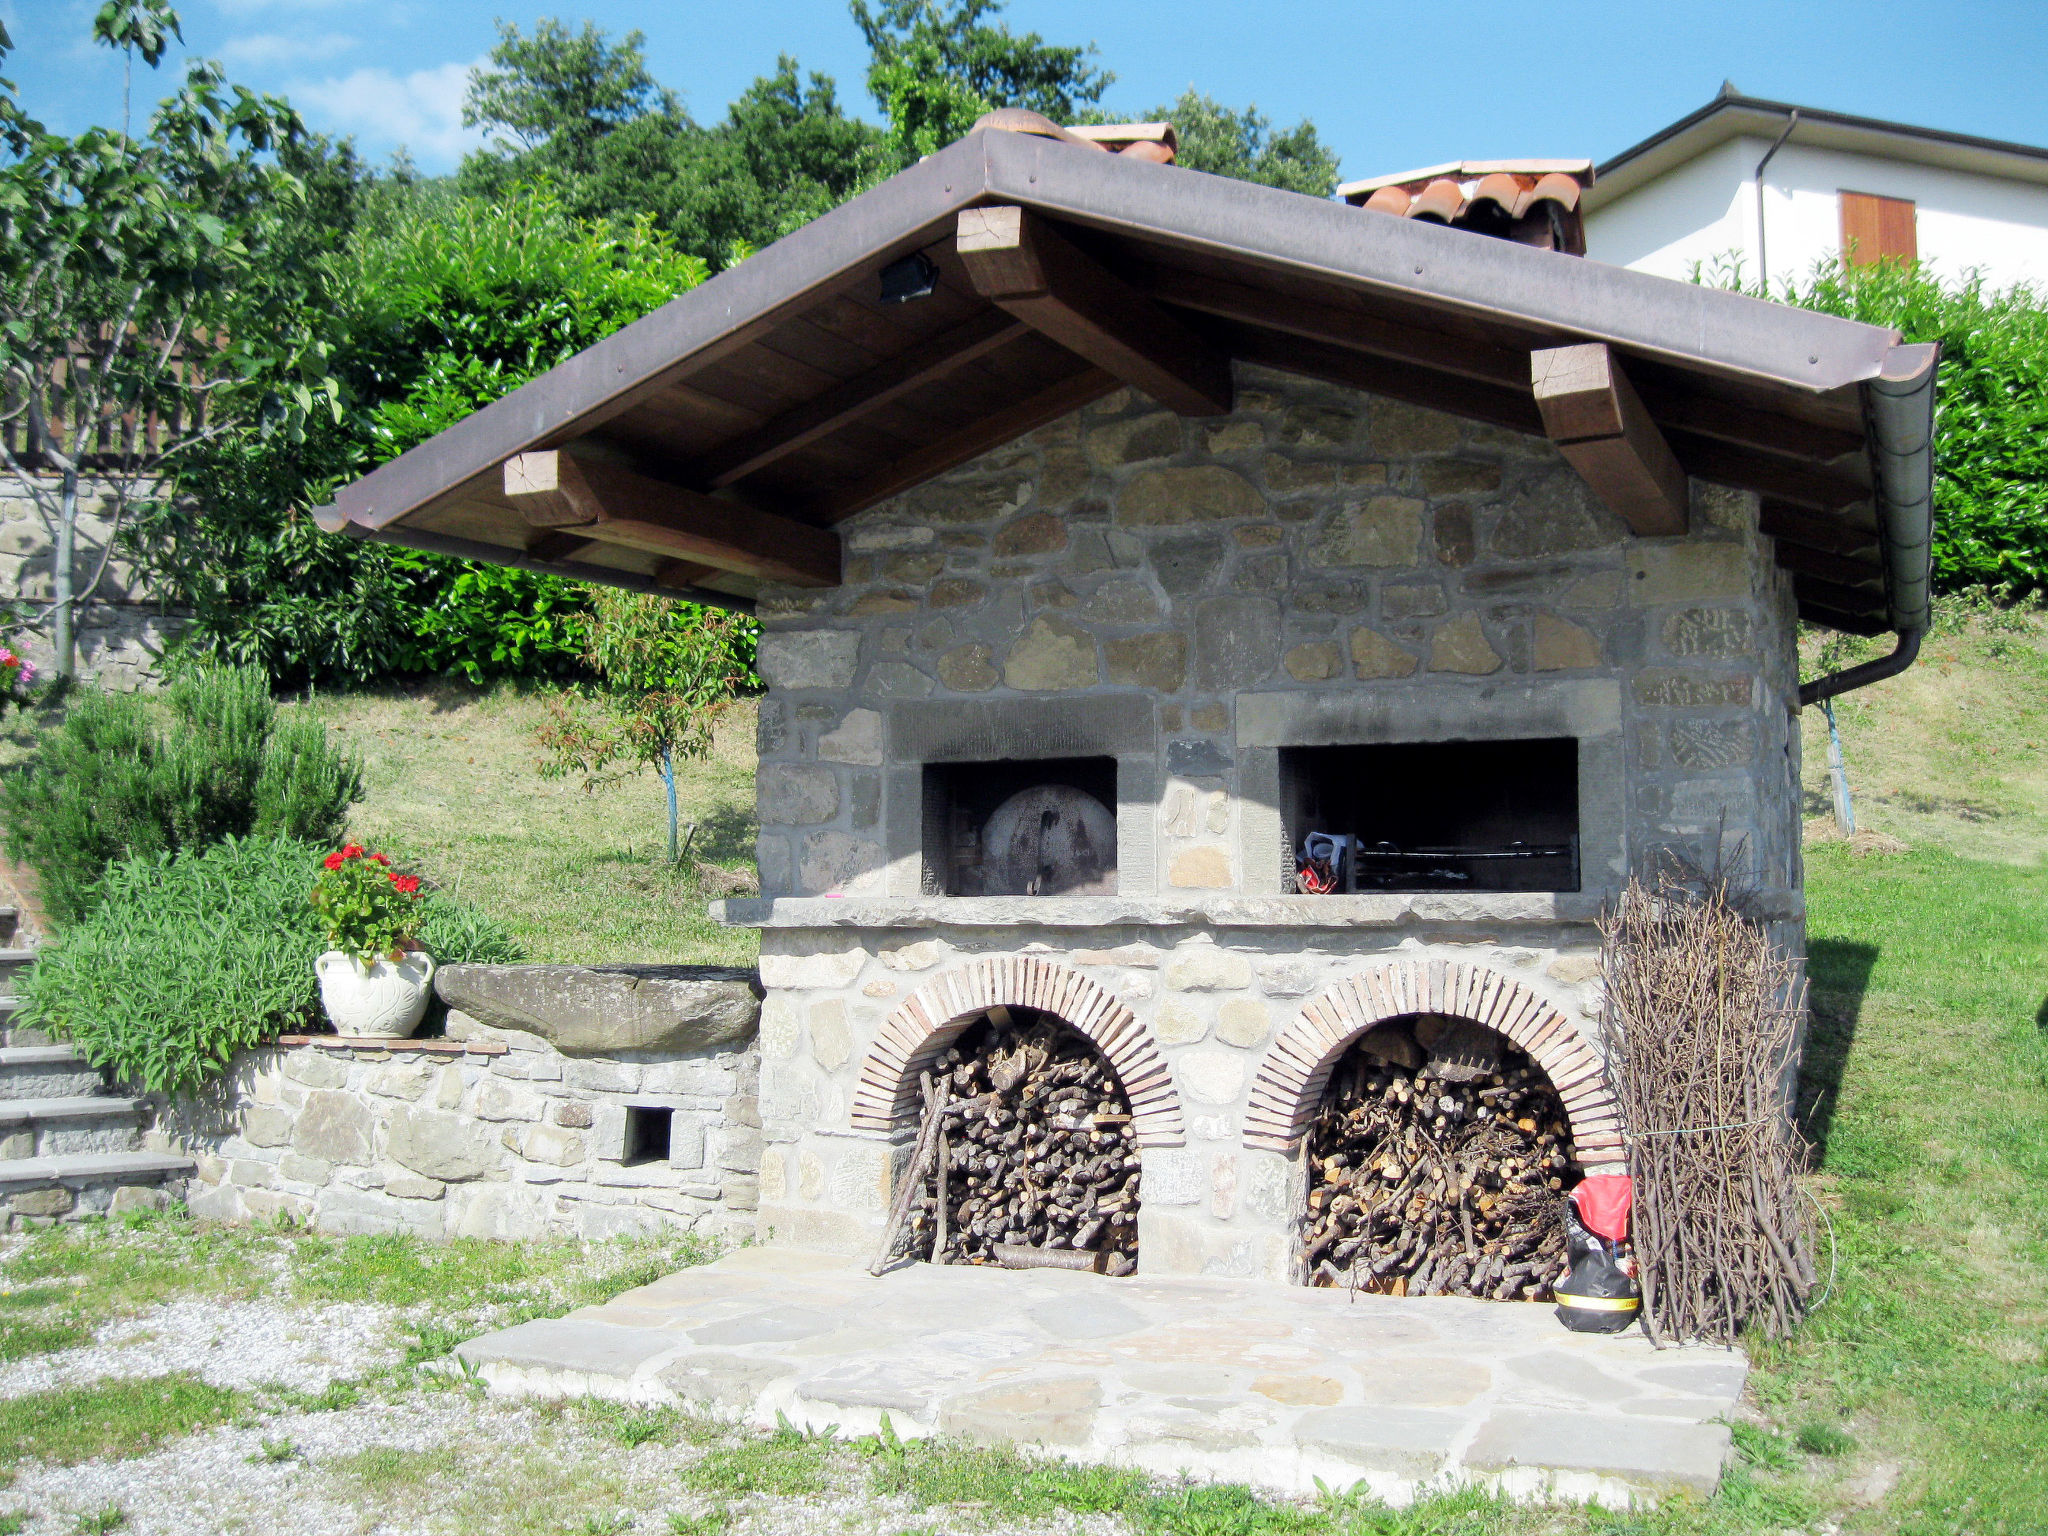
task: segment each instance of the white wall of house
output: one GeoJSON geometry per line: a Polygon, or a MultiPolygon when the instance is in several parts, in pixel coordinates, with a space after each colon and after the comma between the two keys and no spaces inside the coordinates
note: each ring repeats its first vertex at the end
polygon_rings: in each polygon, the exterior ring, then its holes
{"type": "MultiPolygon", "coordinates": [[[[1993,288],[2028,282],[2048,291],[2048,186],[1841,150],[1801,146],[1795,136],[1772,160],[1765,178],[1764,212],[1771,283],[1805,278],[1817,262],[1839,253],[1841,234],[1839,193],[1845,190],[1912,200],[1916,206],[1919,255],[1944,281],[1954,281],[1975,267],[1993,288]]],[[[1769,148],[1768,139],[1742,137],[1727,141],[1585,215],[1589,257],[1686,281],[1697,265],[1711,270],[1719,258],[1740,256],[1745,281],[1758,272],[1754,168],[1769,148]]]]}

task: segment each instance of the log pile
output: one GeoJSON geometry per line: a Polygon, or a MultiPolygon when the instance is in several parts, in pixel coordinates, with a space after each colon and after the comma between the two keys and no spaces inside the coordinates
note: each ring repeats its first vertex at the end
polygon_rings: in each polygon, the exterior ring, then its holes
{"type": "Polygon", "coordinates": [[[1019,1264],[1019,1249],[1040,1250],[1044,1262],[1126,1276],[1136,1269],[1140,1158],[1128,1102],[1109,1064],[1083,1035],[1053,1017],[1022,1009],[996,1009],[947,1048],[930,1069],[940,1117],[938,1148],[908,1215],[910,1253],[951,1264],[1019,1264]]]}
{"type": "Polygon", "coordinates": [[[1371,1029],[1338,1063],[1308,1139],[1309,1187],[1304,1256],[1311,1283],[1395,1295],[1450,1295],[1504,1300],[1544,1300],[1565,1265],[1564,1193],[1580,1179],[1563,1104],[1540,1068],[1501,1037],[1475,1024],[1424,1016],[1371,1029]]]}

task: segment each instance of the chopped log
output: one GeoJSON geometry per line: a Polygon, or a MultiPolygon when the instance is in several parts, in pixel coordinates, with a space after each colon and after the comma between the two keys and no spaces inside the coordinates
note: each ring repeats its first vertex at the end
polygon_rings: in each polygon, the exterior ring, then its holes
{"type": "Polygon", "coordinates": [[[994,1250],[995,1258],[1002,1267],[1014,1269],[1046,1268],[1100,1273],[1107,1256],[1106,1254],[1068,1249],[1043,1248],[1010,1244],[996,1244],[994,1250]]]}

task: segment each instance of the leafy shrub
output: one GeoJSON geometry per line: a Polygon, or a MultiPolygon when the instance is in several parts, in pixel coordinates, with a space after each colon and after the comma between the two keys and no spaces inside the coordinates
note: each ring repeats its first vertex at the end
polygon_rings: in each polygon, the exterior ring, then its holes
{"type": "MultiPolygon", "coordinates": [[[[288,1031],[317,1026],[320,1016],[313,961],[327,946],[322,922],[307,898],[320,866],[322,849],[290,838],[231,837],[206,847],[119,860],[105,871],[93,912],[44,949],[22,983],[22,1021],[69,1038],[88,1060],[160,1092],[192,1091],[224,1068],[236,1052],[288,1031]]],[[[438,961],[496,963],[520,958],[509,936],[481,914],[431,892],[420,936],[438,961]]]]}
{"type": "Polygon", "coordinates": [[[348,806],[363,796],[360,765],[331,746],[320,723],[304,718],[281,720],[259,669],[197,670],[178,679],[165,695],[171,729],[158,729],[156,705],[142,696],[88,693],[43,740],[33,767],[0,785],[7,851],[38,871],[51,914],[64,924],[82,919],[94,904],[96,883],[115,860],[202,847],[228,837],[276,835],[325,842],[338,837],[348,806]]]}

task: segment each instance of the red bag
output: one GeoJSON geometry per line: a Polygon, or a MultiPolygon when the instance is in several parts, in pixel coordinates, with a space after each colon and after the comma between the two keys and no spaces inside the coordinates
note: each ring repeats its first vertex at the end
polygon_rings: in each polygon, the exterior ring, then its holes
{"type": "Polygon", "coordinates": [[[1627,1241],[1632,1193],[1632,1179],[1625,1175],[1592,1175],[1585,1178],[1572,1191],[1569,1197],[1581,1223],[1587,1230],[1614,1243],[1627,1241]]]}

